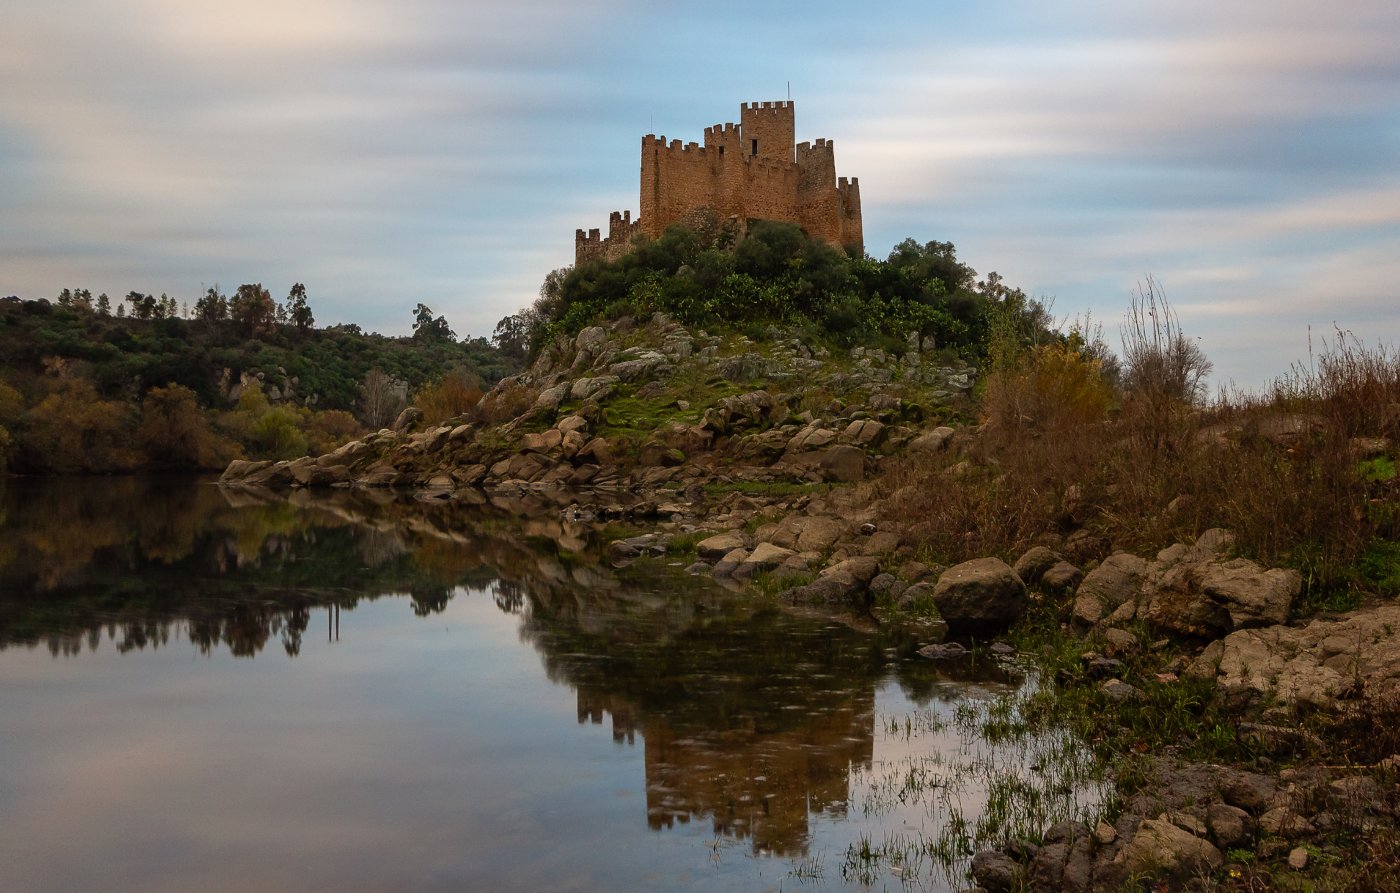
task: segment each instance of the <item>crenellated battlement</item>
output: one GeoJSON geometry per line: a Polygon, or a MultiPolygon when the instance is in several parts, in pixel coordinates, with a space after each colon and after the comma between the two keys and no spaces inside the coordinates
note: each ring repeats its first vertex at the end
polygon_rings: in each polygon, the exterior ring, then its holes
{"type": "Polygon", "coordinates": [[[636,237],[641,234],[640,220],[633,221],[630,210],[612,212],[609,216],[608,236],[604,237],[597,228],[591,229],[586,232],[582,229],[576,230],[575,247],[577,262],[594,259],[612,260],[622,256],[629,252],[636,237]]]}
{"type": "Polygon", "coordinates": [[[746,103],[741,103],[741,112],[755,112],[766,111],[775,114],[785,111],[792,112],[795,107],[793,101],[789,100],[783,101],[769,101],[746,103]]]}
{"type": "Polygon", "coordinates": [[[705,128],[704,135],[704,144],[706,148],[715,150],[722,154],[727,150],[739,155],[741,151],[741,130],[738,125],[731,123],[724,123],[705,128]]]}
{"type": "Polygon", "coordinates": [[[795,103],[789,100],[741,103],[739,123],[720,123],[704,128],[703,142],[669,139],[664,135],[646,134],[641,141],[641,211],[634,221],[630,212],[612,212],[606,238],[597,230],[576,230],[576,262],[624,255],[638,236],[657,237],[670,225],[706,215],[741,221],[767,219],[798,223],[811,235],[839,247],[863,248],[858,180],[835,177],[834,142],[825,138],[798,144],[794,141],[795,103]]]}

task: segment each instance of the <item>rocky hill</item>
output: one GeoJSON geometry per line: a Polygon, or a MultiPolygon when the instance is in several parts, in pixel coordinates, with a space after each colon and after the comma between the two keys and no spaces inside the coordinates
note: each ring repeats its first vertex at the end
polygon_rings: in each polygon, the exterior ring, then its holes
{"type": "Polygon", "coordinates": [[[424,429],[411,407],[390,427],[322,456],[283,462],[234,462],[223,475],[224,483],[271,487],[357,486],[414,488],[441,499],[464,487],[500,490],[581,488],[613,493],[620,502],[671,501],[704,485],[848,483],[860,481],[898,452],[938,448],[953,432],[941,424],[966,412],[977,370],[964,364],[944,365],[932,344],[911,339],[902,355],[858,347],[838,354],[782,330],[770,329],[764,341],[692,331],[659,314],[643,325],[628,320],[588,328],[545,349],[527,371],[501,381],[483,399],[473,415],[424,429]]]}

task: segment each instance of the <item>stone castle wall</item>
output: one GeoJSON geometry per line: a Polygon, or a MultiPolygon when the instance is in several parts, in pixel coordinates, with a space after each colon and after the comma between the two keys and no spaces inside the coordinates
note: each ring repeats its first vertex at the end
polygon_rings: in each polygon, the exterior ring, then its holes
{"type": "Polygon", "coordinates": [[[795,111],[792,101],[742,103],[740,124],[725,123],[705,128],[703,144],[648,134],[641,139],[640,215],[633,221],[629,212],[613,212],[606,238],[598,229],[576,231],[576,264],[595,258],[615,259],[630,251],[633,239],[640,235],[657,238],[672,224],[692,219],[699,211],[746,226],[748,220],[775,220],[797,223],[812,236],[840,248],[864,249],[858,179],[835,176],[834,142],[824,139],[794,145],[795,111]]]}

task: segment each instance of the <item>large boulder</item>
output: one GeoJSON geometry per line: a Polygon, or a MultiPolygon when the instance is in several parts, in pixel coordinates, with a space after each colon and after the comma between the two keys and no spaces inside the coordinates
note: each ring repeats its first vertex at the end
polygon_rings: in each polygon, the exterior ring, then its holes
{"type": "Polygon", "coordinates": [[[534,406],[541,409],[555,409],[569,397],[572,385],[566,381],[545,389],[540,392],[536,398],[534,406]]]}
{"type": "Polygon", "coordinates": [[[271,460],[249,460],[233,459],[220,477],[220,482],[229,482],[245,480],[271,467],[273,463],[271,460]]]}
{"type": "Polygon", "coordinates": [[[811,583],[788,591],[785,597],[794,604],[835,605],[868,605],[873,598],[869,590],[870,583],[879,572],[879,563],[875,558],[862,556],[845,560],[823,570],[817,579],[811,583]]]}
{"type": "Polygon", "coordinates": [[[561,432],[556,428],[552,428],[545,431],[528,433],[522,435],[519,448],[523,451],[542,453],[547,453],[560,447],[563,437],[561,432]]]}
{"type": "Polygon", "coordinates": [[[702,559],[714,561],[737,549],[746,548],[751,544],[748,537],[742,530],[729,530],[711,536],[699,542],[696,546],[697,555],[702,559]]]}
{"type": "Polygon", "coordinates": [[[823,474],[828,480],[849,483],[862,481],[865,473],[865,452],[858,447],[842,444],[829,447],[822,455],[819,465],[823,474]]]}
{"type": "Polygon", "coordinates": [[[1166,568],[1165,573],[1150,573],[1139,603],[1113,615],[1113,620],[1124,620],[1130,612],[1156,630],[1175,635],[1209,640],[1228,633],[1232,628],[1230,614],[1223,605],[1208,597],[1200,589],[1193,567],[1179,567],[1166,568]]]}
{"type": "Polygon", "coordinates": [[[796,553],[788,549],[768,543],[759,543],[739,567],[735,569],[734,576],[738,578],[746,578],[757,574],[770,572],[776,569],[796,553]]]}
{"type": "Polygon", "coordinates": [[[725,434],[739,428],[761,425],[771,417],[776,408],[777,404],[773,396],[766,391],[755,391],[745,394],[723,398],[705,411],[702,426],[719,434],[725,434]]]}
{"type": "Polygon", "coordinates": [[[1095,625],[1138,594],[1148,563],[1138,556],[1123,551],[1111,555],[1099,566],[1086,575],[1077,590],[1072,618],[1078,623],[1085,626],[1095,625]]]}
{"type": "Polygon", "coordinates": [[[1078,567],[1066,561],[1061,561],[1044,571],[1040,578],[1040,585],[1042,589],[1051,592],[1056,592],[1073,590],[1084,580],[1084,574],[1078,567]]]}
{"type": "Polygon", "coordinates": [[[596,464],[602,466],[612,465],[614,458],[612,448],[608,441],[602,437],[593,437],[579,449],[574,458],[577,462],[596,464]]]}
{"type": "Polygon", "coordinates": [[[750,557],[747,549],[738,547],[721,556],[713,568],[713,572],[716,577],[722,577],[731,575],[750,557]]]}
{"type": "Polygon", "coordinates": [[[982,631],[1004,628],[1020,619],[1025,613],[1028,601],[1025,585],[1010,566],[998,558],[984,558],[965,562],[948,569],[939,578],[933,592],[934,603],[951,632],[982,631]]]}
{"type": "Polygon", "coordinates": [[[578,351],[587,351],[595,354],[608,340],[607,330],[600,326],[589,326],[581,330],[576,337],[575,346],[578,351]]]}
{"type": "Polygon", "coordinates": [[[1025,584],[1032,586],[1036,585],[1047,570],[1061,561],[1061,556],[1045,546],[1034,546],[1019,557],[1012,568],[1025,584]]]}
{"type": "Polygon", "coordinates": [[[637,465],[641,467],[674,467],[684,463],[686,456],[683,451],[669,446],[665,443],[653,440],[643,444],[639,450],[637,458],[637,465]]]}
{"type": "Polygon", "coordinates": [[[316,461],[320,465],[328,467],[332,466],[349,464],[367,453],[370,448],[365,442],[357,440],[352,440],[332,451],[319,457],[316,461]]]}
{"type": "Polygon", "coordinates": [[[1302,580],[1298,570],[1276,568],[1267,570],[1254,562],[1243,558],[1225,562],[1209,562],[1201,567],[1198,576],[1201,589],[1207,597],[1224,606],[1235,629],[1282,624],[1288,621],[1294,602],[1301,591],[1302,580]]]}
{"type": "Polygon", "coordinates": [[[824,552],[832,548],[846,531],[848,525],[837,519],[825,516],[802,516],[794,547],[796,551],[803,552],[811,551],[824,552]]]}
{"type": "Polygon", "coordinates": [[[1165,819],[1146,819],[1141,822],[1132,838],[1121,847],[1114,860],[1128,877],[1135,879],[1158,879],[1177,885],[1196,877],[1212,875],[1223,863],[1223,856],[1218,848],[1206,840],[1180,828],[1165,819]]]}
{"type": "Polygon", "coordinates": [[[831,445],[837,439],[837,432],[825,427],[819,422],[815,422],[805,427],[790,439],[784,450],[789,453],[797,453],[823,449],[831,445]]]}
{"type": "Polygon", "coordinates": [[[764,538],[775,545],[801,552],[825,552],[831,549],[848,530],[848,523],[840,519],[822,515],[806,515],[794,513],[786,516],[764,538]]]}
{"type": "Polygon", "coordinates": [[[879,446],[883,442],[886,432],[886,425],[874,419],[858,419],[851,422],[838,438],[841,443],[847,443],[873,449],[879,446]]]}
{"type": "Polygon", "coordinates": [[[408,406],[403,409],[393,423],[391,427],[394,432],[403,432],[422,419],[423,415],[421,409],[413,406],[408,406]]]}
{"type": "Polygon", "coordinates": [[[323,466],[309,460],[289,466],[293,485],[314,488],[327,487],[339,484],[349,484],[352,479],[350,469],[344,465],[323,466]]]}
{"type": "Polygon", "coordinates": [[[620,380],[617,375],[604,375],[603,376],[579,378],[570,385],[569,396],[575,401],[602,400],[620,380]]]}
{"type": "Polygon", "coordinates": [[[955,432],[951,427],[939,427],[914,437],[907,445],[906,450],[911,453],[929,455],[944,451],[955,432]]]}
{"type": "Polygon", "coordinates": [[[978,886],[989,893],[1009,893],[1014,889],[1021,889],[1025,871],[1023,867],[1006,855],[997,851],[985,851],[975,854],[971,864],[971,875],[978,886]]]}

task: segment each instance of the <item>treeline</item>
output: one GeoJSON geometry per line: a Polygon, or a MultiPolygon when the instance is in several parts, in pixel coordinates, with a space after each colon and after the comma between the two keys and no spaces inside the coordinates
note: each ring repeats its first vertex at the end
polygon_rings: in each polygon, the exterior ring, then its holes
{"type": "Polygon", "coordinates": [[[1046,329],[1050,321],[1043,307],[1018,289],[1008,288],[994,271],[980,281],[975,270],[958,260],[951,242],[903,240],[885,260],[844,254],[789,223],[755,221],[740,240],[732,227],[670,228],[657,240],[639,240],[633,252],[615,261],[595,261],[550,273],[534,306],[502,321],[495,334],[503,348],[533,353],[559,334],[570,334],[598,320],[665,312],[686,324],[761,329],[774,323],[801,328],[844,347],[856,343],[900,349],[910,334],[933,338],[938,345],[973,360],[983,359],[993,321],[998,315],[1011,318],[1029,334],[1046,329]]]}
{"type": "Polygon", "coordinates": [[[484,338],[457,339],[446,320],[421,303],[415,308],[413,336],[398,338],[363,332],[354,324],[317,329],[304,286],[298,284],[280,304],[259,284],[248,284],[228,296],[212,287],[190,308],[171,299],[132,292],[118,303],[84,289],[63,289],[55,301],[0,298],[0,468],[27,473],[117,472],[154,469],[218,469],[235,457],[288,458],[326,450],[347,439],[389,424],[411,400],[430,417],[446,418],[464,412],[488,386],[519,366],[484,338]]]}

